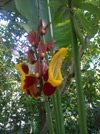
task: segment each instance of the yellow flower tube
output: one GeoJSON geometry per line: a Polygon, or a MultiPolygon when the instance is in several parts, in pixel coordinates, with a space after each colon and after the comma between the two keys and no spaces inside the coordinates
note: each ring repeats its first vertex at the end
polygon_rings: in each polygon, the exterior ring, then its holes
{"type": "Polygon", "coordinates": [[[60,85],[62,81],[61,66],[64,59],[66,55],[67,51],[67,49],[65,48],[60,48],[62,49],[58,49],[60,50],[53,55],[55,56],[53,56],[51,61],[49,65],[48,76],[48,81],[52,86],[56,87],[60,85]]]}

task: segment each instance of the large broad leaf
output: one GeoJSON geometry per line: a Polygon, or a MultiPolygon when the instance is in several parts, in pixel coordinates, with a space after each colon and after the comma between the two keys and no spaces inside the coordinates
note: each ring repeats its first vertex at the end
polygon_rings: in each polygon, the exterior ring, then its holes
{"type": "Polygon", "coordinates": [[[16,5],[17,9],[28,21],[28,22],[33,23],[34,30],[35,29],[37,29],[38,25],[38,14],[37,1],[35,0],[15,0],[16,5]]]}

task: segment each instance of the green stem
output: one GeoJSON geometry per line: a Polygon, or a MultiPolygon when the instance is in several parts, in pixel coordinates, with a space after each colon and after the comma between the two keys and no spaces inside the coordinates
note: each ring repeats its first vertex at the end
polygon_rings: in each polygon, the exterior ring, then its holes
{"type": "Polygon", "coordinates": [[[54,134],[54,130],[52,122],[51,111],[50,113],[50,108],[48,100],[48,97],[44,96],[45,100],[46,109],[47,113],[47,117],[49,128],[49,130],[50,134],[54,134]]]}
{"type": "Polygon", "coordinates": [[[57,102],[55,94],[53,96],[52,94],[52,99],[54,111],[55,119],[56,128],[56,132],[57,134],[61,134],[60,131],[60,127],[59,116],[59,112],[58,114],[59,110],[58,112],[57,102]]]}
{"type": "Polygon", "coordinates": [[[57,107],[58,111],[57,109],[58,114],[58,118],[60,125],[59,123],[60,127],[60,134],[65,134],[64,122],[62,109],[61,98],[60,94],[60,90],[61,89],[57,88],[56,93],[56,98],[57,102],[56,100],[57,107]]]}
{"type": "MultiPolygon", "coordinates": [[[[85,104],[83,90],[81,76],[80,64],[79,53],[78,49],[77,38],[76,33],[74,27],[73,15],[71,11],[70,13],[70,17],[71,29],[72,42],[73,56],[74,60],[75,72],[76,81],[77,95],[78,105],[79,121],[80,130],[80,134],[87,134],[87,128],[86,119],[85,104]]],[[[71,0],[68,0],[68,5],[71,10],[71,0]]]]}
{"type": "MultiPolygon", "coordinates": [[[[52,22],[51,16],[51,13],[50,6],[48,6],[49,4],[49,0],[47,0],[48,12],[49,22],[52,22]]],[[[53,32],[52,23],[50,25],[50,29],[51,41],[53,38],[53,32]]]]}

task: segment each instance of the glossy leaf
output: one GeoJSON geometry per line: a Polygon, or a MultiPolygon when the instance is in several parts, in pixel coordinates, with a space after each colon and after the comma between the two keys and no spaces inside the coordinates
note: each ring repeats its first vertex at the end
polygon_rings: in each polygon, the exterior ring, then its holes
{"type": "Polygon", "coordinates": [[[25,1],[21,0],[15,0],[17,10],[30,22],[33,23],[33,27],[36,29],[38,26],[38,14],[37,1],[35,0],[23,0],[25,1]]]}

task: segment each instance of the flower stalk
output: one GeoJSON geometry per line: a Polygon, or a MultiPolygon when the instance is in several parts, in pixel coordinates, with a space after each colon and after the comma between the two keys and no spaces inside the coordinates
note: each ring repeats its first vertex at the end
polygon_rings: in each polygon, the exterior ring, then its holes
{"type": "Polygon", "coordinates": [[[52,101],[54,110],[54,114],[56,127],[56,133],[59,134],[60,134],[60,128],[59,115],[57,104],[57,102],[55,94],[53,95],[52,96],[52,101]]]}
{"type": "Polygon", "coordinates": [[[65,134],[64,121],[62,109],[61,99],[60,92],[60,88],[58,87],[56,91],[56,101],[57,99],[56,103],[57,107],[58,111],[57,109],[58,115],[58,121],[59,119],[58,123],[59,121],[60,133],[58,134],[65,134]]]}
{"type": "Polygon", "coordinates": [[[50,109],[49,102],[48,101],[48,97],[46,96],[44,96],[45,100],[46,111],[47,113],[47,117],[49,128],[49,130],[50,134],[55,134],[54,131],[52,120],[50,109]]]}
{"type": "MultiPolygon", "coordinates": [[[[76,33],[75,31],[73,17],[74,17],[72,12],[69,12],[70,18],[71,31],[72,41],[73,57],[74,58],[75,74],[76,80],[77,96],[78,106],[79,120],[80,134],[87,134],[87,130],[86,117],[85,105],[84,96],[82,84],[81,75],[80,64],[79,53],[77,39],[76,33]]],[[[68,0],[68,3],[69,9],[72,9],[71,4],[71,0],[68,0]]]]}

